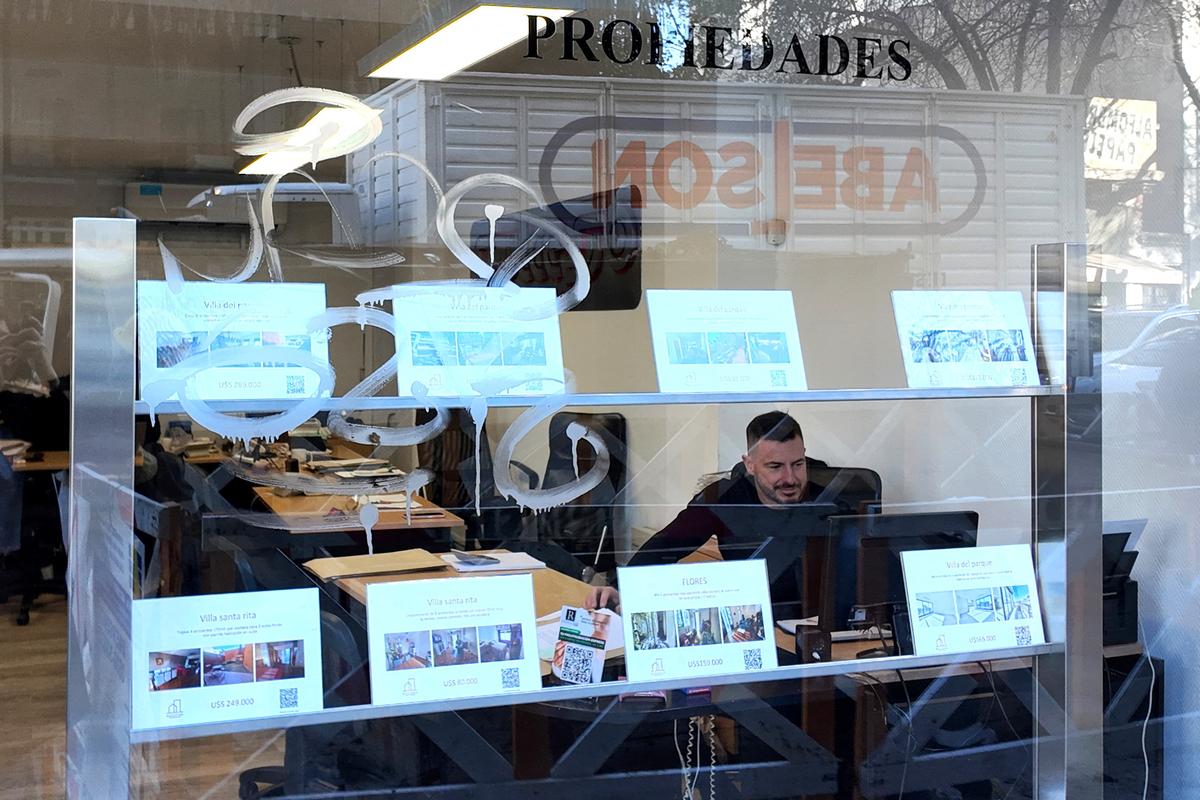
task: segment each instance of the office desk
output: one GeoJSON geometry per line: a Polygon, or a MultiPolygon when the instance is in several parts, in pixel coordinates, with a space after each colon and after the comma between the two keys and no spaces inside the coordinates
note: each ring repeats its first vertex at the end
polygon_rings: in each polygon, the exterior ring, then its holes
{"type": "MultiPolygon", "coordinates": [[[[27,460],[27,458],[15,459],[12,464],[14,472],[24,473],[33,472],[55,472],[68,470],[70,466],[70,451],[45,451],[36,454],[41,456],[41,460],[33,461],[27,460]]],[[[26,455],[35,455],[32,452],[26,455]]]]}
{"type": "Polygon", "coordinates": [[[218,449],[210,452],[194,454],[190,453],[184,453],[182,457],[185,463],[194,465],[203,466],[220,464],[225,459],[230,457],[218,449]]]}
{"type": "MultiPolygon", "coordinates": [[[[325,516],[333,509],[351,512],[355,503],[351,497],[334,495],[311,495],[283,496],[275,495],[270,487],[254,487],[254,493],[271,511],[285,520],[298,518],[334,520],[325,516]]],[[[381,510],[379,520],[373,528],[374,532],[396,530],[449,528],[465,524],[462,518],[418,496],[413,495],[412,519],[409,523],[404,510],[381,510]]],[[[304,530],[292,531],[298,535],[305,534],[304,530]]],[[[360,527],[356,522],[352,527],[356,529],[360,527]]]]}
{"type": "MultiPolygon", "coordinates": [[[[26,456],[35,454],[40,455],[42,459],[35,461],[29,461],[27,457],[13,460],[12,465],[14,472],[22,473],[41,472],[56,472],[69,470],[71,458],[70,451],[31,451],[26,456]]],[[[135,466],[141,466],[144,460],[140,454],[135,457],[135,466]]]]}

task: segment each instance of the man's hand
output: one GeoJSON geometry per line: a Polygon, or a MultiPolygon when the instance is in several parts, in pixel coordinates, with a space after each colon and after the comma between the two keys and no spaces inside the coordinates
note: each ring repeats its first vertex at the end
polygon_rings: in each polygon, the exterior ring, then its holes
{"type": "Polygon", "coordinates": [[[620,599],[618,591],[611,587],[592,587],[584,602],[584,606],[587,610],[592,611],[609,607],[613,607],[619,614],[620,610],[620,599]]]}

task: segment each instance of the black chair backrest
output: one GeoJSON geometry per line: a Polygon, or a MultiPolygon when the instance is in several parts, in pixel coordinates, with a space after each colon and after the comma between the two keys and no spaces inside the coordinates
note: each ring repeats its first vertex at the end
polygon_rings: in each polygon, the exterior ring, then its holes
{"type": "MultiPolygon", "coordinates": [[[[434,477],[426,489],[431,500],[444,508],[455,509],[466,508],[471,502],[474,486],[475,428],[469,413],[464,409],[452,409],[448,411],[451,417],[447,428],[435,438],[417,445],[419,465],[433,472],[434,477]],[[466,481],[465,474],[468,468],[471,474],[470,483],[466,481]]],[[[482,471],[481,478],[491,489],[491,452],[486,440],[486,428],[480,451],[482,471]]],[[[415,424],[423,424],[433,419],[434,411],[422,409],[417,411],[415,424]]],[[[486,497],[492,493],[481,488],[481,493],[486,497]]]]}
{"type": "Polygon", "coordinates": [[[820,463],[809,463],[808,468],[809,480],[826,488],[822,500],[846,506],[854,513],[864,513],[870,510],[868,506],[880,503],[882,490],[881,478],[878,473],[871,469],[859,467],[841,467],[820,463]]]}
{"type": "MultiPolygon", "coordinates": [[[[878,473],[868,468],[832,466],[823,461],[811,457],[806,459],[809,481],[825,488],[821,496],[812,498],[816,501],[833,503],[844,506],[852,513],[864,513],[868,510],[867,506],[881,502],[882,483],[878,473]]],[[[716,503],[719,478],[708,485],[699,493],[704,501],[716,503]]],[[[728,473],[729,478],[736,479],[746,476],[745,465],[739,461],[728,473]]]]}
{"type": "MultiPolygon", "coordinates": [[[[624,416],[619,413],[591,413],[559,412],[551,418],[548,431],[549,452],[545,474],[542,481],[543,488],[551,488],[567,483],[575,478],[571,440],[566,431],[571,422],[578,422],[600,437],[609,451],[610,461],[606,479],[594,492],[611,495],[603,498],[601,502],[610,502],[625,485],[627,453],[627,424],[624,416]]],[[[595,462],[596,453],[589,441],[584,439],[579,441],[578,452],[579,475],[584,474],[595,462]]]]}
{"type": "MultiPolygon", "coordinates": [[[[611,568],[615,562],[613,545],[619,520],[618,509],[621,495],[627,480],[627,425],[624,415],[617,413],[589,413],[559,412],[552,417],[549,426],[549,454],[541,488],[556,488],[575,479],[571,439],[567,434],[568,424],[578,422],[600,437],[609,453],[609,469],[599,485],[566,506],[552,509],[537,517],[539,539],[557,542],[583,564],[595,565],[601,571],[611,568]],[[606,527],[607,535],[602,544],[600,538],[606,527]],[[596,555],[598,548],[601,552],[598,561],[596,555]]],[[[596,452],[586,439],[581,439],[578,446],[578,469],[581,476],[595,464],[596,452]]]]}

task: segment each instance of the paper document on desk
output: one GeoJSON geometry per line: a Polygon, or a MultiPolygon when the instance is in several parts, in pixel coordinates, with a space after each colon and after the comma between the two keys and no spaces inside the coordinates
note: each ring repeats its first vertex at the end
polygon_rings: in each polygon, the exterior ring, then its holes
{"type": "Polygon", "coordinates": [[[311,470],[317,472],[326,472],[338,470],[350,470],[367,468],[388,467],[389,463],[385,459],[364,458],[332,459],[308,462],[306,466],[311,470]]]}
{"type": "Polygon", "coordinates": [[[377,469],[362,469],[350,471],[346,470],[335,471],[333,474],[338,477],[344,479],[391,477],[401,477],[405,474],[402,471],[390,468],[379,468],[377,469]]]}
{"type": "Polygon", "coordinates": [[[444,554],[440,557],[458,572],[471,573],[541,569],[546,567],[545,563],[524,552],[509,553],[487,552],[486,555],[497,560],[495,564],[465,564],[450,554],[444,554]]]}
{"type": "Polygon", "coordinates": [[[21,456],[31,447],[30,443],[22,440],[12,439],[0,439],[0,451],[5,457],[12,458],[21,456]]]}
{"type": "Polygon", "coordinates": [[[373,504],[381,511],[404,511],[409,512],[414,516],[439,516],[444,512],[438,507],[419,505],[415,499],[410,503],[405,492],[397,492],[399,493],[360,496],[356,498],[360,504],[369,503],[373,504]]]}
{"type": "Polygon", "coordinates": [[[356,499],[361,503],[372,503],[379,507],[396,506],[404,507],[408,500],[408,495],[404,492],[398,492],[387,494],[378,494],[359,496],[356,499]]]}

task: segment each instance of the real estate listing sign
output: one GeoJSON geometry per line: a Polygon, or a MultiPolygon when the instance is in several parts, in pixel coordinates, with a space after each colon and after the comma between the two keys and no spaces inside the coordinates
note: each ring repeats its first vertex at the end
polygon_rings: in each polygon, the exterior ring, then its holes
{"type": "Polygon", "coordinates": [[[202,400],[283,399],[316,396],[320,377],[306,363],[328,364],[328,342],[324,331],[308,332],[307,321],[325,311],[325,284],[289,283],[216,283],[208,281],[185,281],[177,293],[164,281],[141,280],[137,283],[139,380],[143,393],[158,380],[194,380],[194,396],[202,400]],[[206,355],[222,365],[192,369],[181,375],[176,367],[194,356],[206,355]],[[233,363],[220,362],[222,353],[238,348],[246,358],[235,357],[233,363]],[[289,350],[294,352],[295,362],[280,360],[289,350]],[[265,347],[270,355],[257,355],[265,347]]]}
{"type": "Polygon", "coordinates": [[[1045,639],[1036,578],[1029,545],[1017,545],[912,551],[901,553],[906,594],[916,656],[995,649],[1044,643],[1045,639]]]}
{"type": "Polygon", "coordinates": [[[765,562],[759,559],[739,561],[622,568],[618,570],[628,678],[633,681],[717,675],[769,669],[777,666],[771,605],[765,562]]]}
{"type": "Polygon", "coordinates": [[[507,691],[532,690],[542,687],[537,645],[532,576],[516,575],[391,582],[367,585],[368,635],[373,703],[405,703],[495,694],[507,691]]]}
{"type": "Polygon", "coordinates": [[[807,388],[792,295],[788,291],[732,290],[647,290],[646,295],[660,392],[732,392],[801,391],[807,388]]]}
{"type": "Polygon", "coordinates": [[[1040,380],[1023,297],[1018,291],[894,291],[891,298],[909,388],[956,387],[1037,386],[1040,380]]]}
{"type": "Polygon", "coordinates": [[[320,623],[318,589],[302,589],[136,600],[133,604],[133,729],[140,730],[322,710],[323,702],[320,623]]]}
{"type": "Polygon", "coordinates": [[[528,287],[489,288],[435,285],[398,287],[393,297],[398,383],[400,394],[409,394],[414,381],[424,385],[431,396],[468,396],[480,393],[530,395],[555,393],[562,390],[563,356],[554,288],[528,287]]]}

